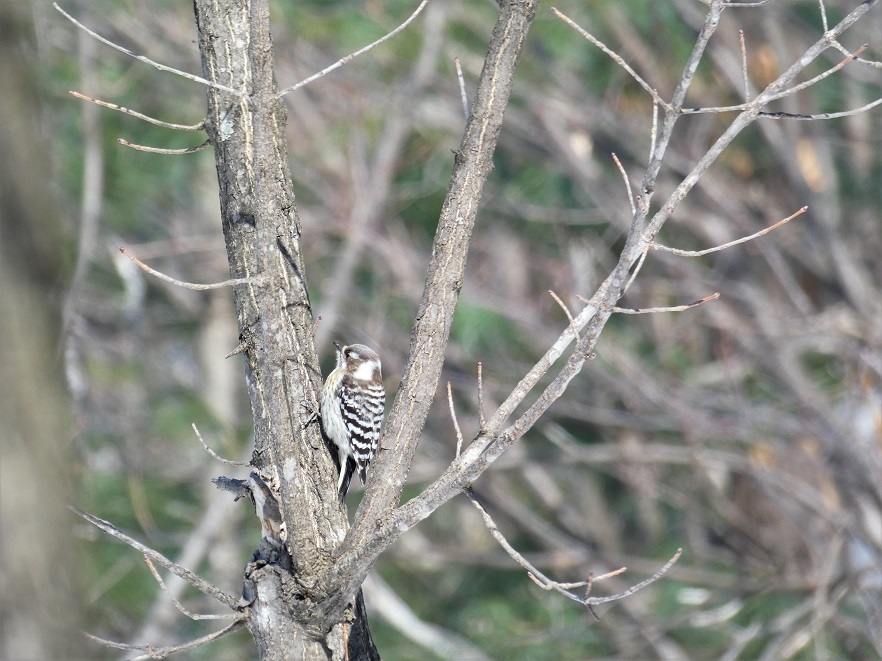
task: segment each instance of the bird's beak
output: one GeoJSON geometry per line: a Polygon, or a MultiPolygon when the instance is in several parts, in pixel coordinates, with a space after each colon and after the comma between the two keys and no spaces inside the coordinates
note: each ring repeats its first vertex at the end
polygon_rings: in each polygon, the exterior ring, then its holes
{"type": "Polygon", "coordinates": [[[333,345],[336,347],[337,351],[342,351],[342,345],[337,341],[333,341],[333,345]]]}

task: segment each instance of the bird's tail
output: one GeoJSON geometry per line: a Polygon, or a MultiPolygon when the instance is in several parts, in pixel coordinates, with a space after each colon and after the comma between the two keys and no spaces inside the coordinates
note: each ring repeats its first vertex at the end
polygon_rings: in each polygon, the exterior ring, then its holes
{"type": "Polygon", "coordinates": [[[351,480],[356,469],[356,461],[351,457],[347,457],[345,468],[345,473],[340,484],[339,495],[340,499],[344,500],[349,489],[351,480]]]}

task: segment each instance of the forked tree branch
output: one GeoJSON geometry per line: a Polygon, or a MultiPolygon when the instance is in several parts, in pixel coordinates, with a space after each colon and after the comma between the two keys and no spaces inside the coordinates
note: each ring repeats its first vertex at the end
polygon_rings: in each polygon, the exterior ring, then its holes
{"type": "Polygon", "coordinates": [[[480,513],[485,525],[492,535],[511,558],[527,571],[531,579],[544,590],[553,590],[587,607],[593,616],[598,619],[592,607],[597,604],[606,603],[619,600],[631,595],[663,577],[677,561],[682,553],[682,548],[678,549],[668,562],[653,575],[619,593],[603,597],[591,597],[590,592],[595,582],[622,574],[627,570],[623,567],[601,576],[589,576],[588,580],[572,583],[560,583],[549,578],[532,564],[508,542],[486,509],[470,487],[465,494],[480,513]],[[586,587],[584,596],[576,594],[572,590],[579,587],[586,587]]]}
{"type": "MultiPolygon", "coordinates": [[[[636,205],[628,237],[618,263],[588,303],[560,335],[539,362],[525,376],[473,440],[440,477],[415,498],[390,513],[400,493],[427,410],[426,393],[434,394],[438,383],[431,364],[440,365],[447,329],[436,315],[449,313],[456,301],[455,295],[445,299],[440,294],[445,288],[458,287],[463,273],[461,265],[446,252],[448,241],[438,242],[453,220],[466,221],[470,233],[473,216],[451,218],[449,196],[439,228],[426,290],[413,332],[410,359],[384,433],[379,460],[352,530],[339,550],[338,575],[357,582],[379,554],[404,532],[456,495],[469,487],[497,458],[528,431],[562,393],[592,355],[597,339],[627,284],[632,267],[644,257],[657,232],[724,149],[745,128],[762,115],[763,106],[776,97],[845,30],[859,20],[879,0],[867,0],[830,29],[787,70],[749,103],[647,223],[649,201],[677,120],[682,116],[683,102],[710,39],[719,24],[722,11],[730,5],[722,0],[711,0],[708,15],[669,104],[664,104],[665,114],[643,181],[640,205],[636,205]],[[513,424],[503,428],[505,422],[575,339],[576,348],[553,380],[530,407],[513,424]],[[448,269],[446,280],[436,281],[439,263],[448,269]],[[578,331],[587,330],[578,340],[578,331]],[[444,335],[439,345],[436,335],[444,335]]],[[[483,118],[480,89],[473,118],[483,118]]],[[[459,181],[455,170],[449,194],[456,194],[459,181]]],[[[456,162],[468,157],[472,154],[460,152],[456,162]]]]}

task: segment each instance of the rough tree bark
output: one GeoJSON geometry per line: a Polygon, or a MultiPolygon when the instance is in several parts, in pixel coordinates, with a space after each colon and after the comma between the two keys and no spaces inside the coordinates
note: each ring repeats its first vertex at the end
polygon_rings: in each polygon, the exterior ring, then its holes
{"type": "Polygon", "coordinates": [[[411,433],[422,426],[435,393],[483,183],[492,168],[492,159],[519,54],[536,9],[535,0],[503,2],[461,148],[456,155],[453,175],[436,237],[426,288],[414,327],[409,366],[389,418],[394,428],[386,431],[373,478],[358,516],[358,535],[347,538],[346,572],[339,571],[337,552],[348,530],[347,513],[336,497],[334,467],[316,424],[310,424],[311,411],[317,409],[322,377],[311,332],[313,323],[300,242],[300,223],[294,201],[285,136],[286,112],[276,87],[267,0],[194,1],[205,78],[216,84],[208,89],[207,129],[214,147],[220,191],[222,222],[232,276],[250,280],[235,289],[235,301],[255,425],[254,467],[277,484],[290,562],[259,550],[246,572],[249,625],[262,659],[303,658],[378,658],[366,624],[359,588],[381,549],[374,546],[366,553],[371,527],[395,508],[415,446],[411,433]],[[407,439],[395,434],[398,429],[409,429],[407,439]],[[383,480],[394,473],[399,479],[383,480]]]}
{"type": "Polygon", "coordinates": [[[330,622],[323,607],[329,599],[326,575],[333,562],[333,551],[348,527],[345,510],[335,496],[332,459],[325,450],[317,424],[308,424],[311,409],[317,409],[321,383],[319,364],[311,333],[313,322],[300,243],[301,226],[295,207],[285,136],[287,112],[277,93],[267,1],[194,2],[204,74],[212,82],[231,88],[235,93],[212,86],[208,91],[208,120],[205,124],[214,146],[219,185],[222,222],[232,276],[252,280],[235,288],[235,300],[255,427],[253,466],[277,482],[291,563],[252,562],[245,577],[253,590],[248,623],[262,659],[319,658],[336,649],[334,657],[344,657],[343,641],[364,640],[359,649],[350,649],[349,658],[376,658],[361,608],[355,608],[348,594],[346,609],[330,622]],[[352,635],[363,630],[366,636],[352,635]]]}

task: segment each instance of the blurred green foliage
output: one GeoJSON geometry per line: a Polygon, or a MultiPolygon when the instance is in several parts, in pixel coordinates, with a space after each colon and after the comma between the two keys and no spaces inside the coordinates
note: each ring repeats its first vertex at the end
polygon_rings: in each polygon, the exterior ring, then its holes
{"type": "MultiPolygon", "coordinates": [[[[628,122],[647,122],[652,105],[622,70],[542,6],[521,64],[512,107],[537,122],[536,98],[558,94],[565,82],[578,82],[563,104],[609,115],[590,130],[590,146],[583,157],[622,204],[613,210],[597,190],[587,190],[556,152],[560,147],[532,137],[534,125],[505,125],[476,236],[475,296],[462,299],[453,322],[454,368],[472,375],[475,356],[486,362],[493,397],[544,351],[549,335],[537,320],[555,314],[557,333],[567,322],[544,291],[568,288],[574,278],[568,260],[580,241],[600,248],[581,267],[603,274],[608,258],[622,247],[628,214],[619,174],[607,153],[618,152],[632,175],[645,160],[649,136],[635,136],[628,122]],[[492,231],[514,234],[531,250],[527,281],[514,310],[492,297],[494,278],[505,280],[490,255],[496,241],[492,231]],[[575,222],[539,219],[540,211],[585,210],[575,222]]],[[[120,299],[128,292],[105,250],[96,257],[88,282],[91,349],[81,365],[90,387],[76,444],[84,465],[80,505],[174,557],[206,506],[205,473],[196,469],[208,460],[188,429],[193,421],[229,455],[249,446],[249,415],[230,423],[207,403],[188,365],[196,362],[206,298],[177,297],[152,281],[137,320],[121,320],[120,299]],[[148,394],[128,394],[136,385],[148,394]]],[[[538,659],[614,658],[622,652],[613,630],[631,632],[634,648],[647,657],[653,653],[638,631],[637,611],[603,606],[598,624],[585,609],[553,592],[542,592],[495,547],[479,561],[454,560],[429,570],[405,557],[383,558],[378,571],[421,618],[460,634],[493,658],[538,659]]],[[[358,139],[373,147],[385,125],[387,106],[423,46],[420,22],[316,86],[334,86],[336,106],[359,108],[357,116],[328,112],[319,92],[303,91],[321,125],[301,127],[302,117],[289,108],[299,138],[316,130],[311,142],[291,142],[297,201],[305,211],[309,277],[316,306],[328,299],[320,284],[331,279],[346,238],[352,173],[333,164],[349,157],[358,139]]],[[[195,147],[205,134],[174,132],[102,108],[100,115],[104,194],[100,242],[155,243],[218,231],[211,151],[172,157],[124,149],[116,140],[170,148],[195,147]]],[[[71,211],[82,194],[82,103],[65,94],[71,88],[171,122],[198,122],[204,102],[202,88],[100,47],[92,74],[98,89],[82,89],[75,29],[54,14],[42,14],[47,45],[40,74],[52,140],[55,185],[71,211]]],[[[425,266],[459,135],[444,121],[430,121],[419,99],[405,99],[415,121],[392,177],[392,192],[368,241],[398,240],[408,245],[396,257],[425,266]]],[[[761,622],[766,627],[738,658],[758,658],[777,634],[770,625],[803,602],[811,589],[769,589],[746,597],[738,615],[718,627],[690,625],[690,615],[724,605],[737,592],[722,588],[702,607],[681,604],[678,597],[694,582],[674,574],[638,597],[667,635],[695,658],[716,658],[727,650],[734,628],[761,622]]],[[[411,12],[416,2],[274,2],[276,51],[296,59],[300,46],[316,71],[386,33],[411,12]]],[[[623,53],[650,48],[673,81],[678,78],[696,34],[673,2],[631,1],[560,8],[623,53]],[[622,43],[614,22],[624,15],[640,44],[622,43]]],[[[614,465],[586,468],[605,513],[621,524],[623,552],[663,564],[688,535],[682,503],[695,495],[665,488],[665,479],[688,483],[689,466],[667,466],[654,475],[663,534],[659,540],[646,532],[634,486],[614,465]]],[[[157,597],[156,584],[133,550],[100,537],[88,546],[87,583],[96,586],[91,615],[103,636],[124,639],[139,628],[157,597]]],[[[677,318],[659,332],[652,321],[620,315],[609,321],[602,342],[642,361],[639,374],[664,388],[699,382],[701,364],[718,359],[711,339],[688,343],[694,320],[677,318]]],[[[147,56],[196,73],[199,65],[187,12],[171,0],[142,7],[106,1],[80,3],[78,17],[110,38],[126,43],[140,17],[149,26],[147,56]]],[[[376,268],[389,260],[379,250],[355,269],[346,316],[373,319],[403,353],[421,283],[402,282],[397,271],[376,268]]],[[[459,108],[451,62],[456,55],[469,65],[482,59],[496,9],[488,2],[457,4],[445,31],[446,45],[424,105],[459,108]]],[[[627,425],[605,425],[590,417],[592,407],[626,412],[642,393],[617,391],[607,377],[591,375],[575,393],[573,407],[554,419],[581,447],[617,442],[627,425]]],[[[731,179],[783,188],[780,161],[761,131],[750,131],[717,166],[731,179]]],[[[758,367],[731,378],[744,400],[776,403],[782,411],[800,410],[758,367]]],[[[842,177],[845,209],[879,203],[881,162],[876,154],[862,177],[842,177]]],[[[845,363],[825,350],[804,359],[820,392],[841,395],[845,363]]],[[[430,658],[381,619],[370,614],[375,640],[386,659],[430,658]]],[[[457,545],[462,519],[447,505],[424,524],[427,538],[457,545]]],[[[216,252],[175,265],[186,279],[223,280],[224,256],[216,252]]],[[[245,658],[252,652],[247,634],[241,633],[188,658],[245,658]]],[[[834,78],[814,92],[809,105],[819,113],[842,109],[843,85],[834,78]]],[[[871,658],[865,639],[848,648],[845,634],[827,636],[822,646],[834,658],[871,658]]],[[[529,440],[532,456],[558,470],[568,459],[536,429],[529,440]]],[[[634,427],[655,441],[680,441],[679,432],[646,430],[666,411],[633,413],[634,427]]],[[[230,531],[239,536],[237,566],[245,565],[258,536],[247,504],[249,522],[230,531]]],[[[697,99],[723,86],[712,62],[702,64],[691,97],[697,99]]],[[[681,248],[702,248],[710,238],[672,223],[669,234],[681,248]]],[[[703,148],[725,127],[720,119],[689,118],[703,148]]],[[[816,2],[792,3],[800,21],[817,29],[816,2]]],[[[447,410],[431,419],[427,435],[449,440],[447,410]]],[[[541,511],[547,504],[520,481],[512,495],[541,511]]],[[[651,299],[652,306],[694,301],[681,291],[665,291],[651,299]]],[[[537,536],[523,532],[510,540],[526,552],[543,550],[537,536]]],[[[207,629],[182,618],[176,637],[203,635],[207,629]]],[[[694,160],[692,133],[675,146],[686,164],[694,160]]],[[[706,562],[704,570],[736,579],[740,568],[706,562]]],[[[287,64],[279,73],[281,87],[299,80],[301,69],[287,64]]],[[[599,373],[613,376],[623,363],[604,355],[599,373]]],[[[243,383],[235,392],[238,409],[249,409],[243,383]]],[[[577,490],[579,480],[560,481],[565,498],[577,490]]],[[[728,88],[719,94],[728,103],[739,103],[738,92],[728,88]]],[[[836,152],[837,168],[849,167],[847,151],[836,152]]],[[[791,658],[814,658],[809,644],[791,658]]],[[[574,121],[566,136],[589,131],[574,121]]],[[[477,69],[466,67],[470,93],[477,69]]],[[[717,435],[721,448],[731,437],[723,429],[717,435]]],[[[426,442],[419,451],[431,456],[437,449],[426,442]]],[[[232,345],[212,348],[221,356],[233,349],[232,345]]],[[[408,485],[404,500],[420,490],[408,485]]],[[[652,574],[643,567],[633,581],[652,574]]]]}

